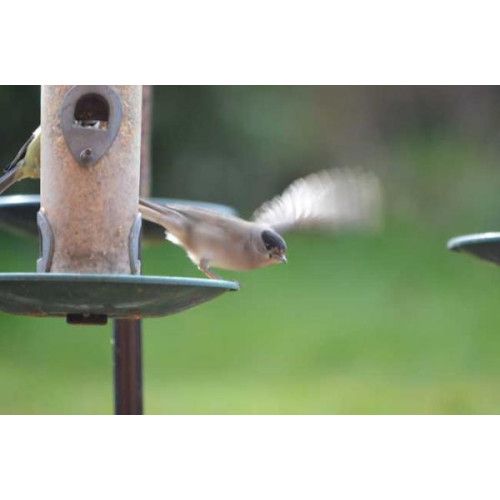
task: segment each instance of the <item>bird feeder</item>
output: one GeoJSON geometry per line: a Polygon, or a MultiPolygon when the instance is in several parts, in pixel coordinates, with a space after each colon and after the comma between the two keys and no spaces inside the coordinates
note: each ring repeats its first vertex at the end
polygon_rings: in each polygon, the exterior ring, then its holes
{"type": "MultiPolygon", "coordinates": [[[[70,324],[105,324],[108,318],[115,318],[115,389],[117,413],[142,413],[140,325],[137,320],[180,312],[238,288],[237,284],[229,281],[172,277],[141,276],[140,239],[142,221],[138,209],[140,179],[142,86],[100,86],[42,86],[41,197],[11,196],[0,199],[0,226],[17,229],[25,233],[34,234],[36,219],[40,238],[40,255],[36,273],[0,273],[0,310],[14,314],[65,317],[70,324]],[[136,400],[127,410],[127,400],[136,400]],[[121,343],[128,336],[133,342],[121,343]]],[[[147,225],[146,236],[163,233],[147,225]]],[[[230,211],[226,207],[210,207],[230,211]]]]}

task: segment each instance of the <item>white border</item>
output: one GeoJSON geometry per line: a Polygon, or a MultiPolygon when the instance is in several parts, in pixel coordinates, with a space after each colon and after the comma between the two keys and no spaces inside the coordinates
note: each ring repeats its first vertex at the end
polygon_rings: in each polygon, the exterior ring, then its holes
{"type": "Polygon", "coordinates": [[[419,2],[318,1],[302,2],[267,1],[244,2],[151,2],[130,3],[89,1],[83,2],[54,2],[10,3],[4,7],[2,33],[2,83],[17,84],[108,82],[138,84],[291,84],[494,84],[498,82],[496,4],[490,1],[460,2],[423,0],[419,2]]]}
{"type": "Polygon", "coordinates": [[[393,499],[499,498],[497,452],[499,446],[498,417],[327,417],[302,416],[224,417],[171,416],[161,417],[1,417],[3,436],[2,442],[0,496],[7,499],[28,498],[74,499],[173,498],[261,499],[318,498],[374,498],[393,499]]]}

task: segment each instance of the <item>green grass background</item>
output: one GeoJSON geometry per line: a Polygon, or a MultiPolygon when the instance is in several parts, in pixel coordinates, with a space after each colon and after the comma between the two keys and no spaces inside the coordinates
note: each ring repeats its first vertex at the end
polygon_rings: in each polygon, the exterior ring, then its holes
{"type": "MultiPolygon", "coordinates": [[[[445,251],[445,241],[451,235],[435,228],[392,223],[379,235],[342,234],[336,237],[319,234],[292,234],[288,239],[290,264],[248,273],[222,273],[225,278],[239,279],[243,289],[181,314],[144,321],[144,380],[145,412],[151,414],[217,414],[256,413],[275,414],[498,413],[500,409],[500,286],[498,270],[494,266],[445,251]]],[[[63,319],[33,319],[0,314],[0,413],[81,414],[106,414],[113,413],[111,327],[76,327],[66,325],[63,319]]],[[[143,262],[146,275],[200,276],[180,249],[167,244],[144,249],[143,262]]],[[[36,241],[2,235],[0,255],[4,271],[33,271],[38,250],[36,241]]]]}

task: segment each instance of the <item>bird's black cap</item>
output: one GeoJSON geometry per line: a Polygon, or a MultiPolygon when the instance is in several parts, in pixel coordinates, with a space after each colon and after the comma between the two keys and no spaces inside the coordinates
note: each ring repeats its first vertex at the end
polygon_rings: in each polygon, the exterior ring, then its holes
{"type": "Polygon", "coordinates": [[[260,234],[267,250],[270,250],[275,248],[280,250],[283,254],[287,250],[286,244],[283,238],[277,233],[273,231],[269,230],[265,230],[260,234]]]}

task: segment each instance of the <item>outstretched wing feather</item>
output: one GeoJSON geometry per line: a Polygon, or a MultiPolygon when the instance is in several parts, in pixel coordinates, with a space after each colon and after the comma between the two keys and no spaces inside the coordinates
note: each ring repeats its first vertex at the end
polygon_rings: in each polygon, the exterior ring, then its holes
{"type": "Polygon", "coordinates": [[[379,180],[374,174],[359,168],[344,168],[323,171],[306,176],[295,181],[280,195],[265,203],[255,212],[253,217],[255,222],[271,226],[280,233],[287,230],[315,227],[334,229],[345,227],[378,227],[380,222],[382,198],[379,180]]]}

